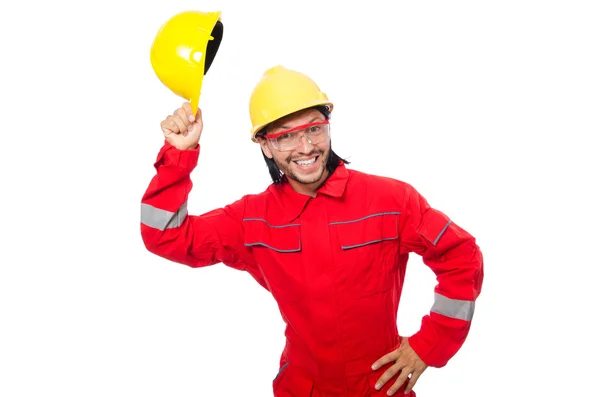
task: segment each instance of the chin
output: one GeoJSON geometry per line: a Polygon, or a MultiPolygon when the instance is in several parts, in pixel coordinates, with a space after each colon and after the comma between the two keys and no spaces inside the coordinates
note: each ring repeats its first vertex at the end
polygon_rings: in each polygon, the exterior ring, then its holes
{"type": "Polygon", "coordinates": [[[294,173],[295,179],[300,182],[304,184],[310,184],[315,183],[320,181],[325,172],[325,167],[323,164],[320,168],[310,173],[297,173],[299,172],[294,173]]]}

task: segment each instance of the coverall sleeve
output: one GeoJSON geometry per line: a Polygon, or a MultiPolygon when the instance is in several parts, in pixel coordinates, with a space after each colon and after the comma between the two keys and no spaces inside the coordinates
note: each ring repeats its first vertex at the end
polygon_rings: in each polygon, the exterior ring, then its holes
{"type": "Polygon", "coordinates": [[[437,284],[434,289],[434,302],[429,314],[423,317],[420,330],[407,339],[411,346],[426,364],[433,367],[442,367],[456,354],[463,344],[470,329],[475,307],[475,302],[481,291],[483,278],[483,257],[474,237],[452,221],[443,213],[429,206],[428,202],[409,184],[405,197],[405,218],[400,230],[401,242],[401,253],[414,252],[422,256],[424,262],[436,274],[437,284]]]}
{"type": "Polygon", "coordinates": [[[245,205],[244,198],[222,208],[197,216],[189,215],[187,211],[187,200],[192,187],[190,175],[198,161],[200,146],[192,150],[179,150],[166,141],[158,155],[154,165],[156,172],[141,200],[141,235],[146,248],[151,252],[168,260],[193,267],[209,266],[220,262],[239,270],[247,270],[248,265],[239,253],[243,248],[243,232],[242,221],[245,205]]]}

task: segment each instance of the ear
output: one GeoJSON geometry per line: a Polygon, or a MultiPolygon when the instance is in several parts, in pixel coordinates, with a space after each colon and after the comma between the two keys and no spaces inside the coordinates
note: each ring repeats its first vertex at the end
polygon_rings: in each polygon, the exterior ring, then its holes
{"type": "Polygon", "coordinates": [[[273,153],[272,155],[271,149],[268,144],[267,140],[261,137],[257,137],[258,141],[264,154],[267,158],[272,159],[273,157],[273,153]]]}

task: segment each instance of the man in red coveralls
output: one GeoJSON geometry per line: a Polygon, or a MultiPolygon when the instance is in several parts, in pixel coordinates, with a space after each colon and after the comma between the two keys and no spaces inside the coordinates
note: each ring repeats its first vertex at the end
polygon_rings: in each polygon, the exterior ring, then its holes
{"type": "Polygon", "coordinates": [[[331,150],[329,116],[334,106],[312,80],[304,74],[278,66],[268,70],[254,89],[250,101],[252,140],[259,143],[274,183],[260,194],[247,195],[235,202],[202,215],[188,215],[186,205],[192,186],[190,175],[197,163],[200,150],[199,141],[203,127],[201,109],[194,116],[188,102],[160,123],[166,140],[155,162],[156,173],[142,199],[141,232],[147,250],[169,260],[193,267],[201,267],[220,263],[249,273],[275,297],[285,323],[286,344],[280,359],[280,370],[272,383],[275,397],[355,397],[402,394],[416,396],[413,387],[427,366],[442,367],[455,355],[467,337],[483,278],[483,262],[480,250],[472,236],[427,202],[411,185],[397,180],[366,174],[346,168],[346,163],[331,150]],[[420,330],[410,337],[398,336],[397,313],[409,252],[418,253],[438,278],[430,314],[424,316],[420,330]]]}

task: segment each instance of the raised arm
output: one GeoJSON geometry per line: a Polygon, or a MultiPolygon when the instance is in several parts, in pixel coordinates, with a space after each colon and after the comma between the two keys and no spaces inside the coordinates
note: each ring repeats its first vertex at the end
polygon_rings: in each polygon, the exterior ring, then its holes
{"type": "Polygon", "coordinates": [[[187,206],[188,196],[192,188],[191,173],[197,164],[200,150],[199,141],[203,127],[201,109],[193,117],[189,102],[182,106],[160,124],[165,137],[165,142],[158,155],[154,165],[156,172],[141,200],[141,235],[146,248],[151,252],[172,261],[194,267],[206,266],[222,262],[227,265],[242,270],[247,270],[247,266],[240,252],[243,248],[243,230],[242,221],[245,205],[244,199],[202,215],[188,215],[187,206]]]}

